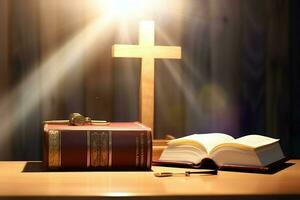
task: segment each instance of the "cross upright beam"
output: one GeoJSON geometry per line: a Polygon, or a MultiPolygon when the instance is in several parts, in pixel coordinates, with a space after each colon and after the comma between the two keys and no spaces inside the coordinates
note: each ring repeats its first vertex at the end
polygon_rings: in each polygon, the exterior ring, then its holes
{"type": "Polygon", "coordinates": [[[123,57],[140,58],[142,59],[141,66],[140,93],[140,121],[154,130],[154,73],[155,59],[181,59],[181,47],[175,46],[155,46],[155,38],[154,21],[142,21],[139,26],[139,45],[131,45],[117,44],[113,45],[112,50],[112,57],[123,57]]]}

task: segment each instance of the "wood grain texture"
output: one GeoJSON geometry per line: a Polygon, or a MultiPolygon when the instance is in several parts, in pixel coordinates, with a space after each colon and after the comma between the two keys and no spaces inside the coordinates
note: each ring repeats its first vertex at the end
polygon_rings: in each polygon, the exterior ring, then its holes
{"type": "Polygon", "coordinates": [[[291,45],[291,50],[290,54],[292,58],[290,59],[290,63],[291,67],[290,69],[292,73],[291,93],[293,98],[291,104],[292,114],[290,115],[294,123],[290,125],[292,130],[291,132],[291,136],[290,140],[293,148],[287,148],[292,150],[292,155],[300,157],[300,146],[299,148],[300,135],[298,134],[300,129],[300,89],[299,91],[300,85],[300,81],[299,77],[300,71],[300,59],[299,55],[300,49],[300,40],[298,39],[300,34],[300,20],[299,22],[300,14],[299,10],[300,8],[300,2],[296,0],[290,1],[290,11],[292,14],[290,15],[292,22],[290,31],[291,41],[293,41],[291,45]]]}
{"type": "MultiPolygon", "coordinates": [[[[182,59],[159,59],[155,61],[155,101],[157,102],[155,105],[155,127],[154,134],[155,138],[165,138],[166,134],[169,134],[178,137],[183,134],[185,125],[185,117],[184,113],[185,109],[185,103],[183,95],[184,91],[183,82],[183,73],[185,69],[184,63],[182,59]]],[[[178,0],[169,0],[165,1],[161,1],[159,5],[159,9],[154,9],[153,14],[153,18],[156,24],[156,45],[177,46],[183,46],[182,41],[185,36],[184,33],[184,20],[186,13],[184,13],[184,6],[190,2],[178,0]],[[173,5],[171,10],[169,5],[173,5]]],[[[182,51],[182,57],[186,52],[182,51]]]]}
{"type": "Polygon", "coordinates": [[[10,72],[9,71],[9,59],[8,61],[9,55],[8,56],[9,50],[9,24],[8,20],[9,16],[9,3],[7,0],[4,0],[0,1],[0,28],[1,32],[0,39],[0,98],[4,96],[4,95],[7,91],[9,83],[10,72]]]}
{"type": "MultiPolygon", "coordinates": [[[[58,24],[58,0],[54,0],[52,1],[39,1],[39,30],[40,36],[39,34],[40,44],[40,52],[41,64],[47,61],[55,52],[59,46],[59,34],[60,30],[58,24]]],[[[41,80],[45,80],[41,82],[41,93],[44,98],[41,99],[41,114],[43,120],[56,119],[60,115],[59,108],[59,89],[54,90],[50,91],[47,88],[50,81],[50,77],[48,71],[50,71],[46,69],[41,71],[41,80]]],[[[54,65],[50,67],[55,67],[54,65]]]]}
{"type": "Polygon", "coordinates": [[[240,111],[241,81],[243,78],[241,75],[241,63],[242,59],[241,42],[241,29],[242,25],[240,5],[241,7],[241,1],[237,0],[223,0],[225,1],[212,0],[210,3],[210,55],[211,79],[210,84],[206,85],[208,91],[206,92],[210,99],[209,109],[210,113],[207,114],[211,116],[211,131],[229,132],[233,135],[238,135],[240,131],[240,111]]]}
{"type": "Polygon", "coordinates": [[[265,63],[266,65],[267,39],[266,34],[268,29],[267,24],[267,14],[266,9],[268,5],[266,1],[259,1],[255,0],[253,1],[245,1],[241,2],[242,24],[243,22],[242,31],[242,70],[242,95],[241,100],[242,104],[241,109],[241,130],[244,132],[265,132],[266,128],[266,70],[265,63]]]}
{"type": "MultiPolygon", "coordinates": [[[[57,63],[56,67],[59,71],[61,67],[69,70],[65,73],[56,88],[57,88],[59,92],[60,100],[59,111],[61,112],[60,116],[66,118],[67,118],[70,113],[75,112],[84,113],[85,104],[84,95],[84,56],[85,58],[84,49],[84,45],[85,41],[83,38],[80,42],[74,42],[75,44],[65,51],[65,55],[62,55],[61,61],[57,63]],[[78,53],[76,57],[72,57],[72,51],[76,51],[76,49],[83,52],[78,53]]],[[[57,24],[59,40],[59,45],[57,50],[62,47],[75,37],[81,33],[84,29],[85,22],[84,7],[82,1],[78,0],[65,0],[61,1],[57,1],[58,5],[57,20],[57,24]]]]}
{"type": "Polygon", "coordinates": [[[176,177],[158,178],[153,175],[154,172],[162,172],[166,171],[175,172],[183,172],[187,169],[181,168],[160,167],[154,166],[150,172],[75,172],[40,172],[40,162],[0,162],[0,198],[15,197],[21,198],[30,197],[50,198],[55,197],[68,198],[72,197],[77,198],[93,198],[124,197],[139,198],[143,197],[150,198],[162,198],[199,199],[236,199],[240,198],[251,199],[296,199],[300,197],[300,160],[291,160],[287,163],[293,164],[292,165],[274,174],[261,174],[249,173],[227,172],[219,171],[218,175],[213,176],[203,175],[193,175],[189,177],[182,176],[176,177]]]}
{"type": "Polygon", "coordinates": [[[208,108],[209,106],[209,100],[205,94],[205,87],[210,81],[211,77],[210,62],[211,62],[210,55],[211,50],[210,39],[210,1],[203,1],[193,0],[189,2],[191,3],[186,5],[184,9],[185,16],[183,23],[183,28],[182,33],[185,37],[182,37],[184,69],[184,83],[183,87],[184,89],[183,94],[185,98],[185,132],[207,132],[210,128],[210,112],[208,108]]]}
{"type": "MultiPolygon", "coordinates": [[[[10,40],[9,31],[9,17],[10,9],[9,0],[1,0],[0,3],[0,32],[1,30],[0,39],[0,102],[2,102],[1,100],[5,98],[5,95],[10,91],[11,85],[10,86],[11,78],[11,71],[9,63],[9,38],[10,40]]],[[[0,155],[0,160],[4,160],[9,159],[12,155],[11,148],[12,150],[12,137],[10,134],[6,133],[2,133],[0,137],[0,152],[2,152],[0,155]]],[[[6,118],[9,119],[11,118],[10,114],[4,110],[6,118]]],[[[10,108],[6,108],[4,109],[8,109],[10,108]]]]}
{"type": "Polygon", "coordinates": [[[41,156],[41,139],[42,135],[36,130],[41,130],[41,119],[39,102],[40,98],[40,78],[38,75],[39,61],[39,11],[38,0],[11,0],[10,3],[11,8],[10,21],[10,41],[9,46],[10,65],[12,76],[13,76],[11,85],[13,89],[9,95],[12,104],[10,109],[15,121],[15,123],[11,128],[10,133],[13,138],[13,155],[15,159],[23,159],[33,157],[37,158],[41,156]]]}
{"type": "Polygon", "coordinates": [[[281,142],[282,148],[286,150],[286,154],[291,154],[292,150],[288,148],[293,137],[290,133],[291,131],[291,114],[293,110],[291,107],[292,97],[291,90],[285,88],[290,88],[292,77],[289,54],[291,53],[289,42],[291,39],[290,33],[291,27],[291,23],[286,23],[290,18],[290,8],[291,2],[282,0],[278,0],[274,1],[267,1],[268,5],[266,11],[270,17],[268,17],[267,26],[268,26],[267,37],[266,75],[266,128],[268,136],[279,138],[286,138],[281,142]]]}
{"type": "MultiPolygon", "coordinates": [[[[93,44],[85,51],[84,56],[83,64],[84,76],[84,95],[85,113],[93,119],[102,119],[108,121],[113,121],[114,97],[115,92],[114,89],[114,73],[113,60],[110,49],[114,41],[115,35],[115,29],[114,23],[110,23],[102,29],[105,30],[101,33],[96,35],[93,44]]],[[[88,26],[95,20],[103,16],[103,11],[98,7],[95,8],[95,4],[98,1],[91,0],[86,1],[80,1],[81,5],[84,9],[84,26],[88,26]]]]}

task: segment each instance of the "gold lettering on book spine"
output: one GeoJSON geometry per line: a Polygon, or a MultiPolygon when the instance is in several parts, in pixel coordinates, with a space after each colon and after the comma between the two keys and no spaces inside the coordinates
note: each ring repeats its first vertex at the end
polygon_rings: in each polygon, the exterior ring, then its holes
{"type": "Polygon", "coordinates": [[[90,163],[92,167],[107,167],[109,164],[109,136],[108,132],[92,132],[90,135],[91,143],[90,141],[91,149],[90,157],[91,159],[91,163],[90,163]]]}
{"type": "Polygon", "coordinates": [[[108,133],[107,132],[103,132],[101,133],[101,137],[100,146],[101,152],[100,161],[101,159],[100,165],[101,167],[105,167],[108,166],[108,142],[109,144],[108,138],[109,140],[108,135],[108,133]]]}
{"type": "Polygon", "coordinates": [[[140,135],[140,166],[143,167],[144,165],[144,155],[145,157],[144,153],[145,155],[144,150],[144,134],[143,131],[140,135]]]}
{"type": "Polygon", "coordinates": [[[140,157],[139,159],[140,156],[139,153],[140,155],[139,148],[140,148],[139,145],[139,136],[136,136],[136,165],[135,163],[136,167],[139,167],[140,163],[139,161],[140,157]]]}
{"type": "Polygon", "coordinates": [[[86,134],[87,138],[86,137],[87,140],[87,167],[90,167],[90,131],[87,131],[87,136],[86,134]]]}
{"type": "Polygon", "coordinates": [[[151,147],[152,148],[151,144],[152,136],[150,131],[147,131],[147,168],[150,168],[151,166],[151,158],[152,160],[151,155],[151,149],[152,151],[151,147]]]}
{"type": "Polygon", "coordinates": [[[49,130],[48,135],[48,166],[51,168],[61,167],[61,144],[60,131],[56,130],[49,130]]]}
{"type": "Polygon", "coordinates": [[[113,154],[112,149],[112,131],[109,131],[109,167],[112,167],[112,152],[113,154]]]}

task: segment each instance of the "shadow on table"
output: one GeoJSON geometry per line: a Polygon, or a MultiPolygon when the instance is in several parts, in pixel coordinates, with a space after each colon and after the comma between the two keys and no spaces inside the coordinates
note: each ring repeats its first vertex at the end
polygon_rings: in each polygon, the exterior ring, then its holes
{"type": "MultiPolygon", "coordinates": [[[[73,169],[75,168],[69,169],[64,169],[54,170],[50,170],[45,167],[41,161],[27,161],[25,165],[22,172],[24,173],[33,172],[74,172],[79,171],[77,172],[83,171],[87,171],[87,170],[81,169],[73,169]]],[[[284,162],[279,165],[276,165],[276,167],[274,167],[267,171],[261,172],[263,171],[257,171],[253,170],[249,171],[234,169],[235,170],[230,169],[226,170],[226,169],[221,170],[224,171],[233,171],[247,173],[251,173],[270,174],[275,174],[293,165],[295,165],[295,163],[288,162],[284,162]]],[[[128,169],[110,170],[97,169],[93,170],[88,170],[88,171],[127,171],[133,172],[133,171],[128,169]]]]}
{"type": "Polygon", "coordinates": [[[94,171],[101,171],[105,172],[114,171],[118,171],[127,172],[125,171],[132,172],[137,172],[146,171],[144,170],[133,170],[129,168],[128,169],[124,168],[117,169],[111,170],[113,169],[87,169],[89,170],[82,168],[73,168],[55,169],[51,170],[45,167],[41,161],[27,161],[22,171],[23,173],[42,172],[73,172],[94,171]]]}
{"type": "Polygon", "coordinates": [[[27,161],[25,165],[22,172],[43,172],[47,171],[45,167],[44,167],[42,162],[36,161],[27,161]]]}
{"type": "Polygon", "coordinates": [[[295,163],[281,163],[283,164],[276,166],[278,167],[275,167],[269,171],[269,174],[274,174],[287,168],[293,165],[295,165],[295,163]]]}
{"type": "Polygon", "coordinates": [[[230,171],[239,172],[248,173],[265,174],[271,174],[269,175],[275,174],[293,165],[295,165],[295,163],[285,162],[278,164],[265,170],[253,169],[237,168],[225,168],[221,170],[224,171],[230,171]]]}

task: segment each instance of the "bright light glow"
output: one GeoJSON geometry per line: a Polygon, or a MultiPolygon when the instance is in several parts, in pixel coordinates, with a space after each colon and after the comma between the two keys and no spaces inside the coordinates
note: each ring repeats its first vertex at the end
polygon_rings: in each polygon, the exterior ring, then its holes
{"type": "MultiPolygon", "coordinates": [[[[71,71],[76,69],[87,49],[92,48],[96,41],[104,39],[110,26],[114,25],[113,20],[128,20],[121,22],[120,36],[127,38],[128,43],[131,44],[131,35],[129,35],[130,19],[134,19],[151,18],[152,11],[157,11],[164,8],[160,14],[167,13],[165,10],[170,11],[169,7],[165,6],[166,2],[158,0],[87,0],[86,6],[90,8],[90,15],[96,20],[89,24],[76,35],[64,44],[54,52],[38,66],[14,88],[4,97],[0,101],[0,125],[1,129],[0,140],[0,147],[8,141],[9,134],[23,121],[32,114],[32,110],[39,104],[42,98],[48,98],[51,93],[65,76],[69,75],[71,71]]],[[[176,3],[172,2],[172,11],[176,11],[175,7],[176,3]]],[[[132,81],[134,78],[129,77],[132,81]]],[[[102,53],[97,51],[98,54],[102,53]]],[[[131,20],[135,22],[136,20],[131,20]]]]}
{"type": "Polygon", "coordinates": [[[132,193],[124,192],[109,192],[105,194],[105,196],[114,197],[121,197],[132,196],[132,193]]]}
{"type": "Polygon", "coordinates": [[[58,87],[58,83],[67,75],[70,74],[70,70],[76,70],[76,67],[82,57],[88,48],[89,50],[99,37],[103,31],[107,30],[111,20],[108,15],[104,18],[99,18],[91,23],[50,56],[40,66],[36,67],[36,70],[31,72],[22,82],[0,101],[0,125],[1,129],[0,140],[0,148],[7,141],[8,135],[16,127],[31,114],[32,109],[37,105],[38,105],[41,98],[47,98],[51,91],[58,87]],[[22,96],[20,100],[13,104],[20,95],[22,96]],[[41,82],[41,76],[46,79],[41,82]]]}
{"type": "Polygon", "coordinates": [[[145,9],[145,6],[146,4],[144,0],[111,0],[107,2],[106,8],[108,12],[112,13],[113,16],[117,17],[126,18],[130,18],[134,16],[137,17],[141,15],[145,9]]]}
{"type": "Polygon", "coordinates": [[[153,19],[153,16],[158,14],[161,16],[172,14],[173,15],[182,15],[182,9],[180,9],[182,6],[182,0],[87,0],[90,7],[91,12],[96,13],[99,15],[108,15],[112,16],[112,20],[122,21],[139,20],[146,20],[153,19]]]}
{"type": "Polygon", "coordinates": [[[115,20],[122,20],[137,19],[141,19],[146,16],[147,13],[153,8],[156,1],[157,0],[103,0],[90,0],[90,4],[91,4],[94,10],[98,10],[98,12],[107,15],[113,16],[114,21],[115,20]]]}

